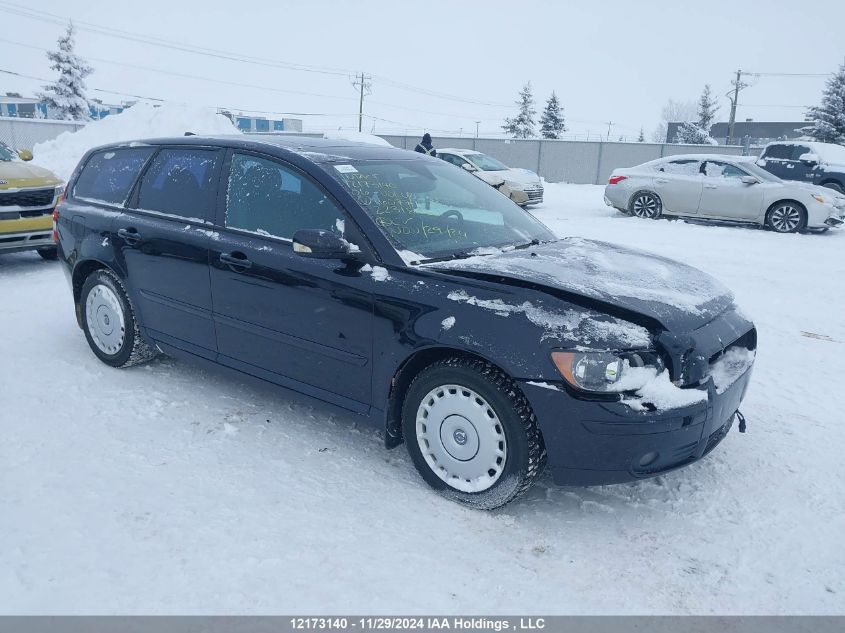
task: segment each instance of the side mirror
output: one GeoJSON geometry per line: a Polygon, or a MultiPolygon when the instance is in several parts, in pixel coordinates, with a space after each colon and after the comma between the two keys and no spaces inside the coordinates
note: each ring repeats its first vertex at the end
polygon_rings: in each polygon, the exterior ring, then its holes
{"type": "Polygon", "coordinates": [[[751,185],[758,184],[759,180],[755,177],[750,175],[746,175],[741,178],[741,182],[747,185],[751,185]]]}
{"type": "Polygon", "coordinates": [[[29,161],[33,160],[33,155],[31,151],[26,149],[22,149],[17,151],[19,158],[24,161],[29,161]]]}
{"type": "Polygon", "coordinates": [[[478,171],[477,167],[468,162],[462,164],[462,168],[469,172],[473,172],[478,171]]]}
{"type": "Polygon", "coordinates": [[[800,161],[807,164],[818,164],[820,159],[816,153],[808,152],[809,153],[802,154],[799,158],[800,161]]]}
{"type": "Polygon", "coordinates": [[[345,259],[353,257],[355,253],[348,242],[336,234],[326,230],[318,229],[304,229],[296,232],[293,237],[293,250],[296,254],[306,257],[325,259],[345,259]]]}

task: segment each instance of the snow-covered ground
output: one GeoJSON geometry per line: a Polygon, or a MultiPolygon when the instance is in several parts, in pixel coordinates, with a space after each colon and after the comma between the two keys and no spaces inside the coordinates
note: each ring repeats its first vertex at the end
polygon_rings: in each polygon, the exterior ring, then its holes
{"type": "Polygon", "coordinates": [[[743,409],[748,419],[748,434],[732,433],[713,454],[689,468],[640,483],[586,489],[554,487],[546,478],[517,502],[491,514],[465,509],[428,491],[402,448],[385,452],[377,432],[270,387],[256,387],[166,359],[128,370],[112,370],[95,359],[74,321],[69,290],[59,267],[32,254],[0,256],[0,611],[7,613],[277,613],[282,612],[641,613],[845,613],[845,400],[842,369],[845,352],[845,233],[782,236],[759,230],[626,218],[604,207],[600,186],[548,185],[545,204],[534,212],[561,235],[581,235],[648,249],[707,270],[730,287],[759,328],[759,352],[753,382],[743,409]]]}

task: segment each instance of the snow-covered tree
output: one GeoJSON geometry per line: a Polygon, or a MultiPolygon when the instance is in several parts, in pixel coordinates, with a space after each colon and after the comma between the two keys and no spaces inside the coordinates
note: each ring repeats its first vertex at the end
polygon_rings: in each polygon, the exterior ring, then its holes
{"type": "Polygon", "coordinates": [[[674,141],[675,143],[686,144],[715,145],[718,143],[709,136],[708,132],[703,129],[694,123],[686,122],[682,122],[678,128],[674,141]]]}
{"type": "Polygon", "coordinates": [[[90,120],[89,106],[84,79],[94,71],[75,52],[74,27],[70,22],[64,35],[58,38],[58,50],[48,52],[47,57],[52,62],[51,69],[58,72],[59,76],[55,83],[44,87],[44,91],[38,94],[39,99],[45,102],[50,110],[52,115],[59,119],[72,120],[90,120]]]}
{"type": "Polygon", "coordinates": [[[716,100],[712,94],[710,85],[706,84],[699,100],[697,113],[698,117],[697,126],[705,131],[709,132],[719,108],[716,100]]]}
{"type": "Polygon", "coordinates": [[[823,92],[821,104],[810,108],[807,113],[807,118],[813,124],[801,130],[817,141],[845,145],[845,64],[842,64],[839,69],[827,82],[823,92]]]}
{"type": "Polygon", "coordinates": [[[554,91],[553,91],[546,104],[540,118],[540,133],[543,138],[554,139],[560,138],[560,134],[566,130],[562,108],[554,91]]]}
{"type": "Polygon", "coordinates": [[[519,100],[515,102],[519,109],[518,115],[514,118],[506,118],[502,129],[515,138],[530,138],[535,136],[535,132],[534,128],[535,124],[534,116],[537,112],[534,108],[534,102],[530,80],[519,93],[519,100]]]}
{"type": "Polygon", "coordinates": [[[639,143],[645,142],[645,139],[644,128],[641,127],[637,140],[637,142],[641,142],[639,143]]]}
{"type": "Polygon", "coordinates": [[[662,109],[660,122],[652,135],[652,140],[657,143],[667,143],[668,125],[669,122],[682,122],[695,121],[697,117],[697,104],[692,101],[687,102],[677,101],[670,99],[662,109]]]}

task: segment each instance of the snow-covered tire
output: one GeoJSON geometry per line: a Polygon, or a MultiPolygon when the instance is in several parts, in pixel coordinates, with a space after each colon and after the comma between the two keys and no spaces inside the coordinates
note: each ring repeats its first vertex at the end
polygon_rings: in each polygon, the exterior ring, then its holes
{"type": "Polygon", "coordinates": [[[57,247],[54,246],[50,247],[39,248],[37,251],[40,256],[45,260],[49,261],[53,261],[58,259],[58,254],[57,247]]]}
{"type": "Polygon", "coordinates": [[[80,299],[83,329],[89,345],[96,356],[103,362],[113,367],[128,367],[148,361],[155,357],[156,353],[141,337],[133,308],[123,285],[117,276],[109,270],[99,269],[89,275],[83,285],[80,299]]]}
{"type": "Polygon", "coordinates": [[[656,193],[649,191],[640,191],[633,195],[630,201],[630,214],[636,217],[647,219],[657,219],[661,217],[662,213],[662,201],[656,193]]]}
{"type": "Polygon", "coordinates": [[[772,230],[779,233],[793,233],[801,231],[806,227],[807,221],[807,212],[803,205],[797,202],[789,200],[786,200],[777,202],[770,207],[766,215],[766,225],[772,230]]]}
{"type": "Polygon", "coordinates": [[[422,477],[430,486],[446,497],[477,509],[489,510],[505,505],[526,491],[541,473],[546,463],[546,451],[534,414],[524,394],[508,376],[490,364],[477,359],[449,358],[426,367],[412,381],[403,404],[402,423],[405,442],[415,466],[422,477]]]}

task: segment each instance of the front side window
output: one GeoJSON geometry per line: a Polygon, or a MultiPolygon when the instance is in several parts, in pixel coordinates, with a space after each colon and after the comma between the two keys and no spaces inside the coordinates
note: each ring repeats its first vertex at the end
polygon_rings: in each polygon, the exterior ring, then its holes
{"type": "Polygon", "coordinates": [[[174,215],[187,219],[206,221],[212,217],[217,187],[217,166],[221,153],[217,150],[191,149],[163,149],[155,157],[141,180],[138,196],[138,209],[174,215]]]}
{"type": "Polygon", "coordinates": [[[796,161],[801,160],[801,157],[806,154],[811,153],[811,149],[807,146],[803,145],[794,145],[792,149],[791,159],[796,161]]]}
{"type": "Polygon", "coordinates": [[[444,160],[456,166],[461,167],[468,162],[458,156],[451,154],[446,154],[440,153],[439,156],[444,160]]]}
{"type": "Polygon", "coordinates": [[[792,158],[793,146],[791,145],[772,145],[767,147],[763,157],[769,159],[779,159],[788,160],[792,158]]]}
{"type": "Polygon", "coordinates": [[[707,161],[705,168],[705,174],[709,177],[731,178],[740,179],[748,174],[739,168],[727,163],[712,161],[707,161]]]}
{"type": "Polygon", "coordinates": [[[76,181],[73,192],[74,197],[114,204],[123,204],[138,174],[145,163],[155,150],[152,146],[141,148],[118,148],[97,152],[90,157],[76,181]]]}
{"type": "Polygon", "coordinates": [[[479,169],[485,171],[497,171],[508,170],[509,168],[499,161],[484,154],[478,153],[476,154],[471,154],[467,155],[467,159],[479,169]]]}
{"type": "Polygon", "coordinates": [[[259,234],[289,239],[300,229],[319,229],[338,231],[344,217],[342,210],[317,185],[304,175],[278,162],[257,157],[252,155],[235,153],[233,157],[227,191],[226,226],[259,234]]]}
{"type": "Polygon", "coordinates": [[[534,241],[550,241],[556,238],[546,227],[495,189],[473,175],[446,165],[413,160],[359,161],[348,164],[328,165],[324,168],[341,182],[398,250],[408,250],[428,258],[460,256],[479,248],[523,246],[534,241]]]}

